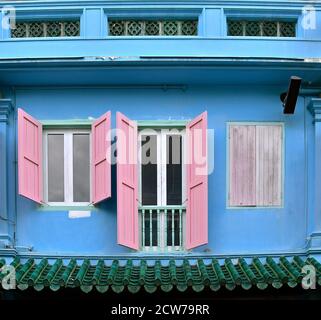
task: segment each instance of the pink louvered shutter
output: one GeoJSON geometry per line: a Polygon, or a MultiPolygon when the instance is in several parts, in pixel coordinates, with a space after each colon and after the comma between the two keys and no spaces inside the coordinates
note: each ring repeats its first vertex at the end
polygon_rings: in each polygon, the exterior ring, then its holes
{"type": "Polygon", "coordinates": [[[42,185],[42,127],[41,123],[29,115],[21,109],[18,109],[18,186],[19,194],[28,198],[36,202],[41,203],[43,194],[42,185]]]}
{"type": "Polygon", "coordinates": [[[256,205],[256,127],[253,125],[231,125],[229,129],[229,206],[252,206],[256,205]]]}
{"type": "Polygon", "coordinates": [[[135,249],[139,249],[138,222],[138,209],[137,194],[138,190],[137,167],[137,124],[133,121],[128,119],[121,113],[117,112],[116,118],[117,126],[117,216],[118,238],[118,244],[120,244],[135,249]]]}
{"type": "Polygon", "coordinates": [[[187,199],[186,222],[186,248],[189,249],[208,243],[208,174],[207,151],[207,112],[204,112],[189,123],[186,128],[187,146],[187,199]]]}
{"type": "Polygon", "coordinates": [[[93,203],[96,204],[101,201],[111,197],[111,150],[110,146],[111,142],[111,134],[110,130],[111,124],[111,112],[109,111],[98,119],[93,122],[92,127],[92,195],[93,203]]]}

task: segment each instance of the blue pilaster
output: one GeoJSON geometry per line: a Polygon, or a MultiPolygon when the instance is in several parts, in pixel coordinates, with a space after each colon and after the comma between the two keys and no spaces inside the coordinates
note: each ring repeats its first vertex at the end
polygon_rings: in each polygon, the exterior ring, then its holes
{"type": "Polygon", "coordinates": [[[309,237],[310,242],[310,249],[321,249],[321,98],[312,98],[308,106],[309,111],[310,111],[314,118],[314,139],[315,143],[314,174],[314,188],[312,192],[314,192],[314,210],[308,213],[314,216],[310,219],[311,223],[311,229],[309,237]]]}
{"type": "Polygon", "coordinates": [[[10,38],[10,30],[9,23],[10,21],[9,19],[10,15],[13,19],[15,14],[14,8],[9,6],[5,7],[1,7],[0,5],[0,40],[5,40],[9,38],[10,38]]]}
{"type": "Polygon", "coordinates": [[[107,33],[106,20],[104,12],[102,8],[86,8],[83,12],[83,16],[82,20],[83,24],[83,35],[87,38],[100,38],[106,36],[107,33]]]}
{"type": "Polygon", "coordinates": [[[0,248],[8,243],[10,238],[9,233],[8,217],[8,213],[7,206],[8,208],[7,180],[7,174],[8,170],[7,165],[7,149],[8,127],[9,115],[12,110],[12,105],[10,99],[0,99],[0,248]]]}
{"type": "Polygon", "coordinates": [[[200,28],[201,34],[200,33],[201,36],[210,37],[220,37],[224,35],[223,24],[223,13],[222,9],[218,8],[207,8],[205,9],[204,9],[202,14],[200,17],[200,23],[202,28],[200,28]]]}

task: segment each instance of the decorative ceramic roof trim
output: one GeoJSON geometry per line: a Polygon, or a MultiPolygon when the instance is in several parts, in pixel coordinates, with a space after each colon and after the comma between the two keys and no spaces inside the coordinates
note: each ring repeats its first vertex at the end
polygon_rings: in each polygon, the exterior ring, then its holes
{"type": "MultiPolygon", "coordinates": [[[[174,288],[182,292],[190,287],[197,293],[208,287],[214,292],[224,287],[229,290],[241,287],[246,290],[256,287],[262,290],[269,287],[280,288],[285,285],[292,288],[300,285],[304,276],[302,269],[305,265],[311,265],[316,269],[317,283],[321,286],[321,265],[313,256],[303,259],[299,256],[289,257],[283,256],[276,260],[270,257],[263,259],[253,257],[250,264],[243,257],[235,260],[227,258],[222,265],[214,258],[210,260],[199,259],[195,261],[184,259],[182,263],[173,259],[165,260],[157,259],[152,265],[143,259],[114,260],[110,261],[100,260],[93,265],[88,258],[80,262],[73,258],[66,263],[61,259],[56,259],[52,264],[45,258],[36,261],[31,258],[22,263],[18,256],[9,264],[16,269],[16,284],[18,289],[23,290],[32,287],[38,291],[48,288],[54,291],[64,288],[80,288],[83,292],[88,293],[94,289],[104,294],[109,289],[116,293],[121,293],[126,289],[132,293],[136,293],[142,289],[150,293],[160,290],[168,292],[174,288]]],[[[4,259],[0,259],[0,268],[7,263],[4,259]]],[[[4,275],[0,273],[0,284],[4,275]]]]}

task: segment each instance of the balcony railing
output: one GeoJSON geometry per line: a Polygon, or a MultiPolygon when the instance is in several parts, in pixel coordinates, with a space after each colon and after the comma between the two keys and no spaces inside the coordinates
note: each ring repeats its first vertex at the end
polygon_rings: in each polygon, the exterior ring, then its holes
{"type": "Polygon", "coordinates": [[[162,251],[166,252],[175,251],[180,251],[184,250],[184,243],[185,207],[181,206],[168,206],[164,207],[152,206],[143,206],[139,208],[139,213],[141,236],[141,250],[146,251],[157,252],[162,251]]]}

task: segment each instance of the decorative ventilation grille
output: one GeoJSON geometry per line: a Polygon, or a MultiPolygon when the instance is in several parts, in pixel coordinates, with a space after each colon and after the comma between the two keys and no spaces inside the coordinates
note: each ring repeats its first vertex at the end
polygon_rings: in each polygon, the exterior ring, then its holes
{"type": "Polygon", "coordinates": [[[44,21],[22,22],[16,22],[16,28],[11,30],[11,38],[22,38],[45,37],[74,37],[80,35],[80,21],[44,21]]]}
{"type": "Polygon", "coordinates": [[[198,21],[196,20],[173,21],[167,20],[162,21],[156,20],[148,20],[144,21],[132,20],[109,20],[109,35],[112,36],[193,36],[197,35],[197,27],[198,21]]]}
{"type": "Polygon", "coordinates": [[[255,21],[250,20],[246,21],[232,20],[228,20],[227,25],[228,23],[228,36],[250,36],[273,37],[296,37],[296,22],[276,21],[255,21]]]}

